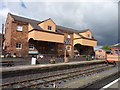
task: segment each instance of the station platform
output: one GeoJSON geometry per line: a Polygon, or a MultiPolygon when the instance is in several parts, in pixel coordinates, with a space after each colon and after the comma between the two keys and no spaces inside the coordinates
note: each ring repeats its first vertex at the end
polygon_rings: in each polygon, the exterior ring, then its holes
{"type": "Polygon", "coordinates": [[[2,69],[2,66],[0,71],[1,73],[10,72],[14,72],[19,71],[17,72],[22,71],[34,70],[38,69],[41,70],[39,69],[43,70],[44,69],[57,68],[71,66],[75,66],[80,65],[78,66],[88,65],[100,63],[104,63],[106,61],[102,60],[95,60],[91,61],[80,61],[72,62],[64,63],[50,64],[44,64],[30,65],[25,65],[10,67],[3,67],[2,69]]]}

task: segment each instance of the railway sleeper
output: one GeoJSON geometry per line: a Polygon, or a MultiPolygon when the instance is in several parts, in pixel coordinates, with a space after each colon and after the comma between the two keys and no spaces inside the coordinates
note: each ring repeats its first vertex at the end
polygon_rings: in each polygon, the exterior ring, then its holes
{"type": "MultiPolygon", "coordinates": [[[[59,76],[59,78],[58,78],[58,75],[56,79],[60,80],[60,78],[71,77],[71,75],[74,75],[77,74],[77,73],[72,73],[72,74],[70,74],[68,73],[68,75],[64,75],[64,76],[59,76]]],[[[78,75],[79,73],[83,73],[84,72],[85,73],[86,72],[87,73],[87,70],[81,71],[81,72],[78,72],[78,75]]],[[[34,83],[34,84],[36,84],[36,86],[40,83],[42,83],[42,82],[34,83]]],[[[54,81],[55,77],[54,78],[52,77],[53,82],[54,81]]],[[[96,68],[94,67],[92,70],[95,70],[96,68]],[[95,68],[95,69],[94,68],[95,68]]],[[[48,81],[48,79],[44,81],[47,82],[48,81]]],[[[98,70],[100,67],[97,68],[98,70]]],[[[79,77],[82,76],[82,74],[79,77]]],[[[50,78],[49,80],[51,80],[50,78]]],[[[28,86],[30,86],[30,84],[28,86]]],[[[91,72],[94,73],[94,72],[91,72]]],[[[83,74],[84,77],[84,74],[83,74]]],[[[107,66],[106,66],[107,67],[107,66]]],[[[89,70],[90,71],[90,70],[89,70]]],[[[86,75],[86,74],[85,75],[86,75]]],[[[31,81],[30,82],[31,82],[31,81]]],[[[28,83],[28,82],[27,82],[28,83]]],[[[33,84],[33,83],[32,83],[33,84]]],[[[23,84],[24,85],[24,84],[23,84]]],[[[26,86],[26,85],[25,85],[26,86]]],[[[33,86],[34,86],[34,85],[33,86]]]]}

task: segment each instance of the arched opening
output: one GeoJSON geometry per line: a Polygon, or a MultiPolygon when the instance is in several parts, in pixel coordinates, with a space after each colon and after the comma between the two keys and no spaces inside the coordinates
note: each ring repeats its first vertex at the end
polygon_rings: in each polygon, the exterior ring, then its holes
{"type": "Polygon", "coordinates": [[[29,44],[35,45],[34,46],[34,50],[30,50],[29,48],[29,51],[33,52],[34,55],[37,50],[38,54],[37,52],[36,55],[39,54],[41,54],[47,56],[52,56],[56,57],[60,55],[63,55],[64,54],[63,50],[64,49],[60,47],[63,47],[63,44],[52,42],[42,41],[38,40],[40,41],[36,40],[35,40],[31,38],[29,40],[29,44]]]}
{"type": "MultiPolygon", "coordinates": [[[[79,44],[75,44],[74,47],[74,52],[76,50],[77,51],[79,55],[95,55],[94,50],[92,46],[86,46],[79,44]]],[[[73,53],[76,54],[76,52],[73,53]]]]}

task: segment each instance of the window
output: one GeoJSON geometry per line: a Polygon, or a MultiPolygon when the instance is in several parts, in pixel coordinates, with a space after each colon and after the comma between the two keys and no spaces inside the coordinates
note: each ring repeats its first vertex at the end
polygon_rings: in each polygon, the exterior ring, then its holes
{"type": "Polygon", "coordinates": [[[67,47],[67,50],[70,50],[70,47],[67,47]]]}
{"type": "Polygon", "coordinates": [[[68,35],[67,38],[70,38],[72,36],[68,35]]]}
{"type": "Polygon", "coordinates": [[[75,47],[74,50],[77,50],[75,47]]]}
{"type": "Polygon", "coordinates": [[[22,26],[17,25],[19,26],[17,26],[17,31],[22,31],[22,26]]]}
{"type": "Polygon", "coordinates": [[[114,50],[114,53],[117,54],[118,54],[118,50],[114,50]]]}
{"type": "Polygon", "coordinates": [[[22,44],[20,43],[16,43],[16,49],[21,49],[22,48],[22,44]]]}
{"type": "Polygon", "coordinates": [[[99,50],[99,52],[102,52],[102,50],[99,50]]]}
{"type": "Polygon", "coordinates": [[[34,45],[33,44],[29,44],[29,49],[33,49],[32,50],[34,49],[34,45]]]}
{"type": "Polygon", "coordinates": [[[52,26],[48,26],[48,30],[52,30],[52,26]]]}
{"type": "Polygon", "coordinates": [[[99,56],[102,56],[102,53],[99,53],[99,56]]]}
{"type": "Polygon", "coordinates": [[[90,34],[88,34],[88,38],[90,38],[90,34]]]}

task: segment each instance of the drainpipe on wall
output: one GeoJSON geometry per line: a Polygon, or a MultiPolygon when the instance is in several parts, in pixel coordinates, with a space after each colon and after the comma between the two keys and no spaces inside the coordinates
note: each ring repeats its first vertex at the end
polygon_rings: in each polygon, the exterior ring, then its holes
{"type": "Polygon", "coordinates": [[[1,56],[3,53],[3,36],[4,28],[4,24],[2,24],[2,32],[1,43],[1,56]]]}

